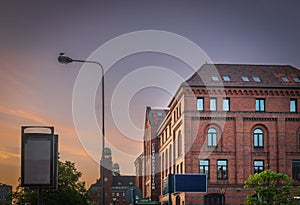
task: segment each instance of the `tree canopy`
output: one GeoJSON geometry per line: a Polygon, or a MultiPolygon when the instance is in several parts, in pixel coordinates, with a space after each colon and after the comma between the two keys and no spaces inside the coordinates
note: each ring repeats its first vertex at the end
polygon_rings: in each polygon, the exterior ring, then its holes
{"type": "MultiPolygon", "coordinates": [[[[75,205],[82,205],[89,204],[90,197],[85,187],[85,182],[78,181],[82,175],[82,173],[76,169],[75,164],[69,161],[62,162],[58,161],[58,190],[44,190],[43,197],[44,205],[54,205],[52,204],[61,205],[66,205],[70,204],[75,205]]],[[[17,187],[15,192],[13,192],[12,197],[13,201],[18,204],[30,203],[32,205],[37,205],[37,190],[30,190],[27,188],[22,188],[19,183],[17,187]]]]}
{"type": "Polygon", "coordinates": [[[270,170],[266,170],[258,174],[250,175],[245,182],[245,188],[253,188],[252,193],[246,197],[246,204],[249,205],[287,205],[291,205],[298,204],[296,200],[293,197],[292,192],[293,188],[291,185],[292,179],[285,174],[279,173],[274,172],[270,170]]]}

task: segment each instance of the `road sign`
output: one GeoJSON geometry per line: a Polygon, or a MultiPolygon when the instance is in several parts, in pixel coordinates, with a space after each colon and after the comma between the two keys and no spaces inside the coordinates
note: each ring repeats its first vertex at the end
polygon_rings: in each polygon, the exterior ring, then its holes
{"type": "Polygon", "coordinates": [[[169,177],[169,183],[168,181],[169,187],[169,193],[192,192],[201,192],[203,193],[207,192],[207,175],[203,174],[170,174],[169,177]]]}

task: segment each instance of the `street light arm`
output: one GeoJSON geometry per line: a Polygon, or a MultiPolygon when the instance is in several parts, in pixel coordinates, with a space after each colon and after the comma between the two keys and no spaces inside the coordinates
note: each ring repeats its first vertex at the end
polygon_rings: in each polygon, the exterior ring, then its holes
{"type": "Polygon", "coordinates": [[[104,182],[105,178],[104,173],[105,172],[104,165],[104,158],[105,140],[105,126],[104,122],[105,116],[105,112],[104,107],[105,109],[104,102],[104,70],[103,65],[96,61],[80,60],[73,59],[69,57],[64,55],[64,53],[60,53],[58,60],[59,63],[66,64],[74,62],[89,63],[97,64],[101,69],[102,73],[102,157],[101,172],[102,198],[102,204],[104,205],[106,204],[105,195],[105,184],[104,182]]]}

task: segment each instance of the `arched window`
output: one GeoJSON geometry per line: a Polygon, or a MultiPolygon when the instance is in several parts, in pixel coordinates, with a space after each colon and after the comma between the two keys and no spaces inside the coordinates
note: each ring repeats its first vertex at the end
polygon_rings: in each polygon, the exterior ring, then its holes
{"type": "Polygon", "coordinates": [[[207,139],[208,146],[217,146],[217,133],[216,129],[212,128],[210,128],[209,130],[208,128],[207,139]]]}
{"type": "Polygon", "coordinates": [[[264,145],[264,134],[262,130],[260,129],[255,129],[253,133],[253,137],[254,141],[253,140],[254,147],[259,148],[263,147],[264,145]]]}

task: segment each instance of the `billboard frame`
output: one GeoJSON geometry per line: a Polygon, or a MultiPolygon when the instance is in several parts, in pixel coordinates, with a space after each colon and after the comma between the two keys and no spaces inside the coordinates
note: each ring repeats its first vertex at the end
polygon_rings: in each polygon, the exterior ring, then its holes
{"type": "Polygon", "coordinates": [[[54,127],[44,126],[21,126],[22,133],[21,148],[21,187],[26,187],[34,189],[35,188],[40,189],[38,188],[49,189],[57,189],[57,177],[58,145],[58,135],[54,135],[54,127]],[[31,179],[27,179],[31,177],[29,170],[34,168],[32,164],[28,164],[28,160],[27,160],[29,153],[34,153],[38,152],[38,147],[29,146],[29,142],[36,143],[43,143],[46,147],[50,146],[49,149],[49,154],[50,155],[46,154],[47,160],[47,166],[49,166],[49,170],[44,175],[47,182],[36,183],[31,179]],[[34,129],[32,128],[41,129],[46,129],[50,130],[50,133],[25,132],[26,129],[34,129]]]}

